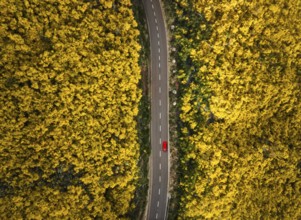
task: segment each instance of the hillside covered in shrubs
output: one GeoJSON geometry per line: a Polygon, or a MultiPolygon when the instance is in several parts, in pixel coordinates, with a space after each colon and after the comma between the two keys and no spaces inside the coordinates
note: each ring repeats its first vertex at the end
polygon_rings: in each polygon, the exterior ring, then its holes
{"type": "Polygon", "coordinates": [[[165,4],[174,20],[175,29],[172,33],[171,44],[178,50],[173,55],[177,60],[177,75],[181,102],[179,118],[180,134],[178,149],[180,154],[179,183],[179,208],[178,219],[301,219],[301,57],[301,47],[300,2],[291,0],[287,1],[248,1],[178,0],[174,1],[166,0],[165,4]]]}
{"type": "Polygon", "coordinates": [[[139,32],[133,14],[130,0],[116,1],[101,0],[97,1],[59,0],[38,1],[34,0],[1,0],[0,5],[1,10],[0,19],[0,181],[0,219],[123,219],[133,207],[131,202],[133,198],[137,179],[139,151],[135,118],[138,112],[138,105],[141,95],[137,85],[140,78],[138,62],[140,47],[137,40],[139,32]]]}

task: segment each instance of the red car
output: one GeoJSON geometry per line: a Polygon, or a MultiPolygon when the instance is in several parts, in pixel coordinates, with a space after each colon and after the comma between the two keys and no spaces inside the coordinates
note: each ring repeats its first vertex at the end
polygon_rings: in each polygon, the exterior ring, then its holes
{"type": "Polygon", "coordinates": [[[163,141],[162,144],[162,149],[165,153],[167,150],[168,145],[167,141],[163,141]]]}

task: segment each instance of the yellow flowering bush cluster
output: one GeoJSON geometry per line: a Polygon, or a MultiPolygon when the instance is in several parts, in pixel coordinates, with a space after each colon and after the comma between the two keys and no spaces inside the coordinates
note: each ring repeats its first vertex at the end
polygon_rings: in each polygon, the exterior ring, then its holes
{"type": "Polygon", "coordinates": [[[62,1],[52,0],[41,1],[35,0],[2,0],[0,4],[1,9],[0,22],[0,93],[0,131],[0,219],[123,219],[132,208],[131,202],[133,198],[137,179],[139,151],[135,118],[138,112],[138,105],[141,95],[137,85],[140,78],[140,70],[138,64],[140,46],[137,39],[139,32],[133,14],[130,0],[116,1],[89,1],[67,0],[62,1]]]}
{"type": "Polygon", "coordinates": [[[199,0],[195,1],[185,0],[173,2],[175,21],[178,25],[174,33],[174,42],[178,49],[178,79],[180,83],[181,105],[180,119],[182,123],[179,149],[181,154],[180,187],[181,194],[179,219],[297,219],[301,217],[301,138],[301,61],[300,57],[301,47],[301,34],[300,16],[301,4],[297,1],[247,1],[231,0],[227,1],[199,0]]]}

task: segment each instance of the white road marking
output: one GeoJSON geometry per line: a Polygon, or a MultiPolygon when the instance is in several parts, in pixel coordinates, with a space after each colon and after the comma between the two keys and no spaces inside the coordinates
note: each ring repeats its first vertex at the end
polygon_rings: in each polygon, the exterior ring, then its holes
{"type": "Polygon", "coordinates": [[[159,80],[161,80],[161,75],[159,73],[159,80]]]}
{"type": "Polygon", "coordinates": [[[155,19],[155,23],[157,24],[157,19],[155,19]]]}
{"type": "Polygon", "coordinates": [[[154,9],[154,5],[152,3],[152,9],[154,9]]]}
{"type": "Polygon", "coordinates": [[[161,111],[159,114],[159,118],[161,119],[162,115],[161,116],[161,111]]]}
{"type": "Polygon", "coordinates": [[[154,16],[156,16],[155,10],[154,12],[154,16]]]}
{"type": "Polygon", "coordinates": [[[158,217],[158,213],[156,213],[156,220],[158,217]]]}
{"type": "Polygon", "coordinates": [[[161,182],[161,176],[159,176],[159,182],[161,182]]]}
{"type": "Polygon", "coordinates": [[[161,100],[159,100],[159,106],[161,106],[161,100]]]}
{"type": "Polygon", "coordinates": [[[153,1],[151,0],[150,0],[151,2],[153,1]]]}
{"type": "Polygon", "coordinates": [[[158,195],[160,195],[160,189],[159,187],[158,195]]]}
{"type": "Polygon", "coordinates": [[[159,207],[159,201],[157,201],[157,207],[159,207]]]}
{"type": "Polygon", "coordinates": [[[161,170],[161,162],[159,165],[159,169],[161,170]]]}
{"type": "Polygon", "coordinates": [[[158,53],[160,53],[160,48],[158,48],[158,53]]]}
{"type": "Polygon", "coordinates": [[[161,93],[161,87],[159,87],[159,93],[161,93]]]}
{"type": "Polygon", "coordinates": [[[158,26],[156,26],[156,30],[158,31],[158,26]]]}
{"type": "Polygon", "coordinates": [[[158,67],[160,68],[161,64],[160,66],[160,62],[159,61],[158,67]]]}
{"type": "Polygon", "coordinates": [[[158,46],[160,46],[160,41],[158,41],[158,46]]]}
{"type": "Polygon", "coordinates": [[[160,133],[161,131],[161,124],[159,127],[160,133]]]}
{"type": "Polygon", "coordinates": [[[159,140],[159,144],[161,144],[161,137],[159,140]]]}
{"type": "Polygon", "coordinates": [[[159,155],[161,158],[161,151],[159,151],[159,155]]]}
{"type": "Polygon", "coordinates": [[[158,34],[157,32],[157,37],[160,38],[159,32],[158,34]]]}

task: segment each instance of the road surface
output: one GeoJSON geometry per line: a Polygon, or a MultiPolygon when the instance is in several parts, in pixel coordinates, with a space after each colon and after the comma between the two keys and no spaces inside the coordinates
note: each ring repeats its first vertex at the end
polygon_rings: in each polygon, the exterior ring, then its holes
{"type": "Polygon", "coordinates": [[[165,25],[163,17],[161,5],[159,0],[143,0],[148,25],[150,40],[151,62],[151,143],[150,174],[150,187],[147,211],[147,219],[152,220],[158,219],[159,220],[166,220],[168,195],[169,160],[169,146],[167,152],[162,151],[162,141],[168,141],[169,134],[168,129],[169,129],[168,122],[168,64],[167,41],[165,25]]]}

